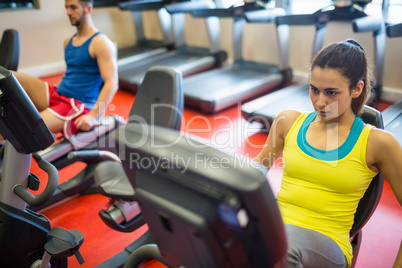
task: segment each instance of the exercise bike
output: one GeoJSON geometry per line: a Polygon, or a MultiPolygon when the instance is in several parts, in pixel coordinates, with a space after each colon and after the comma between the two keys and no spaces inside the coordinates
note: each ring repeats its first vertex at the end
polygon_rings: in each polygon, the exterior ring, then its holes
{"type": "Polygon", "coordinates": [[[54,142],[54,138],[25,92],[10,71],[0,66],[0,133],[5,139],[5,144],[0,150],[3,157],[3,165],[1,177],[0,196],[0,262],[2,267],[30,267],[34,268],[67,267],[67,257],[75,255],[80,263],[84,263],[79,251],[84,239],[82,233],[77,230],[69,230],[59,227],[51,228],[49,220],[43,215],[34,212],[26,208],[27,204],[31,206],[39,206],[46,202],[53,194],[58,182],[58,173],[56,168],[44,159],[38,162],[39,167],[48,174],[48,182],[43,192],[35,197],[27,189],[36,190],[39,186],[39,179],[30,172],[32,153],[46,148],[54,142]]]}
{"type": "Polygon", "coordinates": [[[31,210],[37,211],[66,198],[79,194],[86,194],[97,193],[98,191],[94,184],[94,170],[97,164],[107,159],[109,153],[115,153],[115,145],[111,138],[114,131],[120,126],[126,123],[120,116],[114,115],[109,115],[102,119],[94,128],[89,131],[83,132],[78,132],[73,135],[63,134],[59,141],[54,143],[45,149],[34,153],[33,156],[36,161],[44,160],[53,164],[59,170],[76,162],[82,162],[86,164],[86,167],[82,169],[79,173],[66,181],[58,185],[54,194],[44,203],[38,206],[30,206],[31,210]],[[87,151],[89,150],[96,151],[100,151],[103,153],[95,153],[89,156],[81,157],[77,153],[77,157],[72,158],[67,155],[72,152],[87,151]]]}

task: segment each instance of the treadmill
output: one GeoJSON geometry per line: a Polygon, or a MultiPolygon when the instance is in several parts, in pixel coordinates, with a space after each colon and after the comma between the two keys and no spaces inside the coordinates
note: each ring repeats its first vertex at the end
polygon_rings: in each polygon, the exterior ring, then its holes
{"type": "Polygon", "coordinates": [[[146,0],[137,0],[134,6],[130,1],[108,0],[94,0],[94,8],[107,7],[118,7],[122,10],[128,10],[132,13],[132,17],[137,41],[133,46],[126,47],[118,49],[118,68],[122,68],[127,65],[143,60],[150,57],[164,53],[174,48],[174,42],[171,33],[171,29],[172,25],[171,21],[171,17],[166,10],[162,1],[146,0]],[[156,40],[148,39],[145,37],[143,25],[142,12],[147,10],[155,10],[157,15],[163,38],[162,40],[156,40]]]}
{"type": "MultiPolygon", "coordinates": [[[[135,93],[142,81],[147,70],[151,67],[157,65],[162,65],[171,67],[181,72],[184,77],[196,73],[219,66],[227,57],[226,52],[220,51],[220,23],[218,18],[214,17],[205,18],[207,32],[209,44],[209,48],[190,46],[186,45],[184,33],[185,21],[186,14],[197,9],[209,9],[215,7],[214,1],[188,1],[171,4],[165,4],[164,8],[171,16],[174,45],[175,49],[143,60],[119,66],[119,83],[120,89],[126,90],[135,93]]],[[[126,9],[137,9],[138,0],[124,2],[118,5],[122,8],[124,4],[126,9]]],[[[159,3],[167,3],[163,0],[159,3]]]]}
{"type": "Polygon", "coordinates": [[[292,73],[288,67],[288,63],[286,54],[288,43],[287,36],[288,38],[289,27],[285,25],[276,27],[279,53],[278,51],[279,62],[278,66],[246,60],[242,58],[242,46],[243,30],[246,23],[266,23],[273,22],[277,16],[281,16],[285,14],[284,10],[280,8],[268,9],[265,6],[270,0],[263,4],[259,1],[255,2],[248,2],[228,8],[221,8],[206,10],[201,10],[193,12],[193,16],[204,17],[214,16],[219,17],[228,17],[233,19],[233,43],[234,63],[219,69],[210,70],[184,79],[183,85],[185,100],[185,105],[199,110],[204,113],[211,114],[215,113],[244,101],[260,96],[281,86],[286,81],[291,79],[292,73]],[[266,11],[262,17],[260,11],[266,11]]]}
{"type": "MultiPolygon", "coordinates": [[[[360,1],[354,1],[351,6],[344,7],[340,7],[333,5],[319,10],[313,14],[289,15],[277,18],[277,25],[315,25],[316,31],[313,46],[312,56],[314,57],[322,47],[326,31],[327,23],[334,21],[352,22],[353,32],[373,32],[374,44],[374,59],[376,84],[372,97],[374,97],[373,102],[380,97],[382,86],[382,78],[384,61],[385,39],[385,28],[382,20],[374,17],[368,16],[363,10],[367,3],[360,1]]],[[[296,109],[302,111],[312,111],[313,109],[309,94],[309,79],[304,81],[287,87],[249,102],[242,106],[242,114],[244,118],[250,122],[257,122],[261,123],[263,127],[269,130],[272,123],[275,118],[281,111],[289,109],[296,109]]]]}
{"type": "MultiPolygon", "coordinates": [[[[394,135],[402,146],[402,100],[400,100],[395,103],[382,112],[384,123],[385,130],[390,131],[394,135]]],[[[387,26],[386,31],[387,35],[391,38],[398,37],[402,37],[402,23],[387,26]]]]}

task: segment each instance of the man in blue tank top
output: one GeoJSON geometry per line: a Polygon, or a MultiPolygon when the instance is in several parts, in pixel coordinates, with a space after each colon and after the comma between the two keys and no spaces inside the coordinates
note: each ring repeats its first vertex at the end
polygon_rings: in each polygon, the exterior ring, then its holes
{"type": "Polygon", "coordinates": [[[66,13],[72,25],[76,27],[77,33],[65,39],[64,44],[67,69],[59,84],[60,85],[50,85],[39,79],[28,75],[14,72],[15,76],[25,90],[40,113],[48,127],[53,133],[62,132],[72,134],[79,130],[87,131],[91,129],[100,117],[105,113],[105,109],[112,99],[118,88],[118,81],[116,57],[116,46],[107,36],[97,30],[91,16],[93,9],[93,0],[65,0],[66,13]]]}

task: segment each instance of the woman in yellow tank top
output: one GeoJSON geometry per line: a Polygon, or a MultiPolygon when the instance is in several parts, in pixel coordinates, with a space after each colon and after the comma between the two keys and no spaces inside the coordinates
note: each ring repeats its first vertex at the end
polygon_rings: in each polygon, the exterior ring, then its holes
{"type": "MultiPolygon", "coordinates": [[[[333,43],[322,49],[312,61],[310,77],[310,97],[315,111],[311,113],[303,113],[296,111],[284,111],[279,114],[273,124],[264,148],[255,159],[269,168],[279,156],[283,154],[283,178],[278,196],[278,203],[286,228],[288,239],[288,267],[349,267],[352,259],[352,250],[349,240],[349,232],[353,224],[354,214],[358,204],[374,175],[380,171],[384,173],[398,200],[402,205],[402,151],[401,146],[392,134],[365,124],[357,116],[361,111],[366,100],[372,80],[368,60],[364,49],[354,40],[350,39],[344,42],[333,43]]],[[[400,248],[394,267],[402,267],[402,252],[400,248]]]]}

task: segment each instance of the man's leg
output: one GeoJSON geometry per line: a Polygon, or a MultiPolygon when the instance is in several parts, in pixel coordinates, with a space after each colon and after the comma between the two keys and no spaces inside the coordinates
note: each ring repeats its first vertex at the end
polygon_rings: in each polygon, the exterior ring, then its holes
{"type": "Polygon", "coordinates": [[[40,112],[44,110],[48,107],[48,91],[47,86],[45,82],[37,78],[24,74],[16,72],[12,72],[15,77],[19,82],[35,106],[38,110],[40,112]]]}
{"type": "Polygon", "coordinates": [[[58,133],[63,131],[63,127],[65,122],[65,120],[59,118],[52,113],[48,110],[44,110],[40,113],[45,123],[49,129],[52,133],[58,133]]]}

